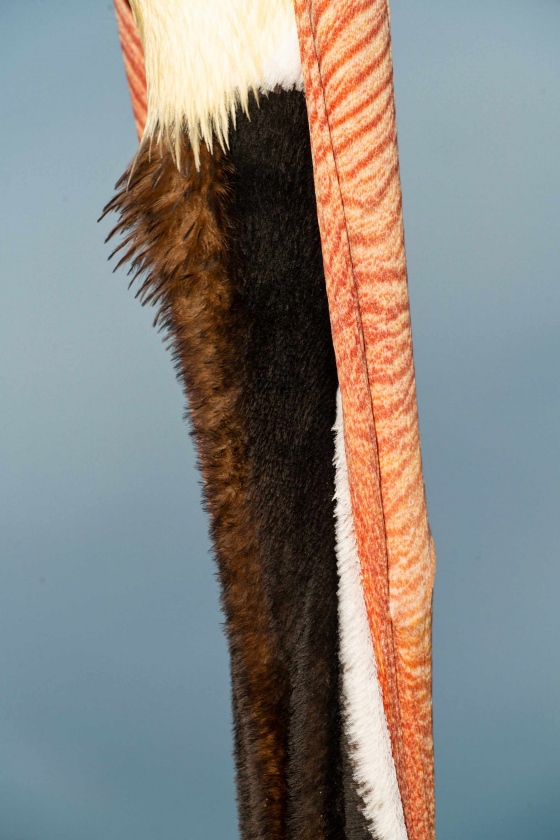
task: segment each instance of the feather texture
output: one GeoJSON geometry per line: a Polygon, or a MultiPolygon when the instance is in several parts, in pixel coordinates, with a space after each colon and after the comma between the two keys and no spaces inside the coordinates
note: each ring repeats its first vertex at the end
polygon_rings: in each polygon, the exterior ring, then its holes
{"type": "Polygon", "coordinates": [[[227,156],[232,165],[232,271],[248,313],[249,335],[243,402],[243,422],[252,469],[251,480],[267,591],[273,616],[272,631],[281,654],[278,666],[285,691],[283,711],[288,759],[286,769],[287,803],[285,832],[289,840],[338,840],[344,836],[335,536],[334,513],[334,443],[332,428],[335,420],[337,382],[316,210],[305,96],[299,91],[283,91],[262,97],[259,108],[251,95],[248,117],[240,112],[227,156]]]}
{"type": "Polygon", "coordinates": [[[148,94],[148,114],[145,136],[158,138],[164,135],[178,156],[183,132],[189,133],[197,163],[201,139],[211,148],[215,137],[226,148],[230,121],[234,122],[238,104],[247,113],[250,91],[272,90],[277,87],[302,89],[303,83],[293,0],[153,0],[130,0],[144,46],[148,94]]]}

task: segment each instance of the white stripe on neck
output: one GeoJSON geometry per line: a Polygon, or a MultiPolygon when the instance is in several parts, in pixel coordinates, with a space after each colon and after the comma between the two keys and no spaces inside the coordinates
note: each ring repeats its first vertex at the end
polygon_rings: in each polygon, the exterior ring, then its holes
{"type": "Polygon", "coordinates": [[[342,405],[340,390],[337,395],[337,415],[335,427],[335,486],[336,548],[339,579],[339,624],[343,693],[343,719],[348,742],[350,744],[353,779],[364,805],[363,812],[372,836],[379,840],[407,840],[407,835],[379,679],[365,602],[352,510],[344,438],[342,405]]]}

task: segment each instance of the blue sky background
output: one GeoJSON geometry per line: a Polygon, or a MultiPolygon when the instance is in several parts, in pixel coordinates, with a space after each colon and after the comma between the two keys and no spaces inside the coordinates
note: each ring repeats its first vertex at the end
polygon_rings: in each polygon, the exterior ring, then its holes
{"type": "MultiPolygon", "coordinates": [[[[192,447],[182,418],[183,398],[149,311],[143,310],[128,292],[124,273],[112,276],[103,239],[109,226],[95,221],[135,149],[134,130],[111,3],[0,0],[0,150],[3,196],[0,208],[0,840],[212,840],[236,837],[227,656],[192,447]]],[[[434,629],[434,693],[438,840],[557,840],[560,835],[560,434],[560,3],[556,0],[392,0],[392,17],[397,107],[423,451],[430,515],[438,552],[434,629]]]]}

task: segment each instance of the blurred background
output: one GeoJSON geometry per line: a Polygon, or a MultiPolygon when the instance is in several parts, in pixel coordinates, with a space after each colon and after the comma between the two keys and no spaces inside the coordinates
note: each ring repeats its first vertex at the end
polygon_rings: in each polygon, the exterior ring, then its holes
{"type": "MultiPolygon", "coordinates": [[[[212,840],[236,837],[227,654],[192,445],[183,418],[183,397],[160,337],[151,327],[153,313],[139,307],[122,272],[112,275],[103,240],[112,222],[95,222],[137,146],[112,6],[110,2],[0,0],[0,83],[2,198],[0,209],[0,840],[212,840]]],[[[560,3],[556,0],[395,0],[391,3],[398,122],[423,453],[430,515],[438,553],[434,629],[434,694],[438,836],[439,840],[557,840],[560,835],[560,318],[560,3]]]]}

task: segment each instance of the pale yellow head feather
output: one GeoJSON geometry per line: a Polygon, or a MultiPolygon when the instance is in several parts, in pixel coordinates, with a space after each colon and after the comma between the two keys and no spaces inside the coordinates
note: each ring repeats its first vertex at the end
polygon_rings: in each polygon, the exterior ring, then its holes
{"type": "Polygon", "coordinates": [[[130,0],[144,46],[148,92],[148,115],[145,136],[157,139],[163,137],[178,151],[183,132],[188,132],[197,164],[200,141],[205,141],[211,148],[214,137],[225,148],[227,144],[229,121],[234,119],[238,104],[247,112],[249,94],[278,84],[284,87],[302,87],[293,0],[130,0]]]}

